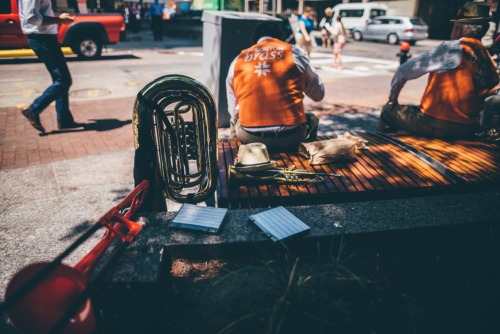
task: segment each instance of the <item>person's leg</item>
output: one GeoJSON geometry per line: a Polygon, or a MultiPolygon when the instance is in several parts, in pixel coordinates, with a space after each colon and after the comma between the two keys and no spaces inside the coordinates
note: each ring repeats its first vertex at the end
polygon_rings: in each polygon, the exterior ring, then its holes
{"type": "Polygon", "coordinates": [[[59,44],[55,35],[45,35],[41,36],[30,36],[29,40],[29,44],[39,59],[43,61],[53,80],[52,84],[44,91],[42,95],[35,100],[30,107],[32,111],[35,115],[39,115],[52,101],[56,101],[57,120],[60,124],[66,122],[72,122],[73,118],[69,110],[68,92],[72,82],[71,76],[59,44]]]}
{"type": "Polygon", "coordinates": [[[326,41],[326,32],[325,34],[324,29],[322,29],[321,34],[322,43],[322,47],[325,48],[327,46],[326,41]]]}
{"type": "Polygon", "coordinates": [[[236,120],[232,118],[230,120],[230,139],[236,139],[238,138],[236,132],[236,123],[240,124],[239,123],[239,121],[237,118],[236,120]]]}
{"type": "Polygon", "coordinates": [[[304,38],[302,34],[296,34],[296,45],[301,48],[306,52],[309,57],[310,52],[310,48],[304,38]]]}
{"type": "Polygon", "coordinates": [[[158,34],[160,42],[162,39],[163,41],[163,19],[160,15],[158,18],[158,34]]]}
{"type": "Polygon", "coordinates": [[[267,137],[263,138],[245,130],[241,126],[238,119],[234,124],[234,128],[237,136],[241,143],[245,144],[250,143],[257,142],[265,144],[268,150],[273,151],[285,151],[296,150],[300,142],[304,141],[307,135],[307,127],[305,124],[301,125],[297,132],[292,135],[285,137],[267,137]]]}
{"type": "Polygon", "coordinates": [[[338,53],[337,54],[337,60],[339,69],[343,69],[342,55],[343,49],[345,45],[345,42],[341,42],[340,45],[340,49],[338,53]]]}
{"type": "Polygon", "coordinates": [[[311,113],[306,113],[306,119],[307,129],[306,136],[300,141],[313,141],[317,140],[317,134],[319,122],[319,119],[315,114],[311,113]]]}
{"type": "Polygon", "coordinates": [[[154,40],[157,41],[159,39],[158,28],[158,17],[154,15],[152,17],[152,27],[154,40]]]}
{"type": "Polygon", "coordinates": [[[72,79],[64,56],[58,43],[52,45],[54,58],[56,62],[53,70],[51,74],[54,82],[58,82],[58,95],[55,99],[55,104],[57,115],[57,121],[59,125],[63,127],[72,126],[74,122],[74,119],[70,111],[69,104],[69,91],[72,84],[72,79]]]}
{"type": "Polygon", "coordinates": [[[379,120],[377,126],[377,131],[384,132],[397,132],[398,130],[402,130],[409,131],[409,124],[414,123],[417,118],[418,114],[421,114],[419,106],[405,105],[401,105],[395,106],[391,104],[386,104],[382,109],[379,120]]]}
{"type": "Polygon", "coordinates": [[[479,124],[461,124],[438,119],[426,115],[421,112],[419,106],[409,105],[401,105],[394,107],[391,105],[386,105],[382,110],[377,128],[377,131],[386,132],[396,132],[400,130],[406,131],[415,134],[433,138],[458,137],[469,137],[479,130],[479,124]]]}
{"type": "Polygon", "coordinates": [[[481,120],[480,122],[482,127],[489,128],[500,128],[500,95],[493,95],[487,98],[486,97],[484,108],[481,114],[481,120]]]}

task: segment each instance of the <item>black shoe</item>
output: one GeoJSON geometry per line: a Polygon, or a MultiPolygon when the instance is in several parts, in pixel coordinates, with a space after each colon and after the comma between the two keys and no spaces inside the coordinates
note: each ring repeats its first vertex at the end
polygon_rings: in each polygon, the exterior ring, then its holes
{"type": "Polygon", "coordinates": [[[46,131],[45,130],[40,121],[39,115],[35,115],[30,108],[26,108],[21,110],[22,115],[25,116],[33,127],[40,132],[44,133],[46,131]]]}
{"type": "Polygon", "coordinates": [[[73,121],[69,123],[60,124],[59,122],[57,125],[57,127],[59,130],[70,129],[82,127],[85,125],[80,123],[78,123],[73,121]]]}

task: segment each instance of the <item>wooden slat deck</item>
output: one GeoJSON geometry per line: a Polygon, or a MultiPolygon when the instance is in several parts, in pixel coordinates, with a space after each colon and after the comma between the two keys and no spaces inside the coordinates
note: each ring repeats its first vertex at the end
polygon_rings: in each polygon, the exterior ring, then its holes
{"type": "Polygon", "coordinates": [[[487,186],[500,186],[500,149],[496,144],[476,141],[447,141],[414,137],[407,135],[397,135],[392,138],[386,138],[374,133],[357,133],[368,141],[370,149],[357,152],[357,162],[338,162],[325,165],[310,166],[306,159],[296,153],[270,152],[271,158],[277,161],[279,167],[289,167],[293,165],[300,169],[323,173],[339,173],[342,177],[325,177],[324,182],[304,184],[259,184],[235,185],[229,183],[229,168],[233,163],[238,151],[239,140],[219,140],[219,164],[220,178],[218,192],[218,206],[223,207],[241,208],[248,207],[265,207],[283,205],[302,205],[319,204],[349,201],[393,198],[461,191],[487,186]]]}

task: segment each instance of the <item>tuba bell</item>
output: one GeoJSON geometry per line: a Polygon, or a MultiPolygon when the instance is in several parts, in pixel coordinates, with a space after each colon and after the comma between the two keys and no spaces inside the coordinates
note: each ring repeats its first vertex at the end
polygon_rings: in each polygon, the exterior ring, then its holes
{"type": "Polygon", "coordinates": [[[143,205],[143,210],[166,211],[165,197],[180,203],[198,203],[209,199],[215,192],[218,178],[217,155],[217,117],[214,99],[206,87],[192,78],[181,75],[167,75],[158,78],[149,83],[139,92],[135,101],[133,113],[133,123],[135,154],[134,161],[134,177],[136,185],[146,178],[150,184],[150,191],[143,205]]]}

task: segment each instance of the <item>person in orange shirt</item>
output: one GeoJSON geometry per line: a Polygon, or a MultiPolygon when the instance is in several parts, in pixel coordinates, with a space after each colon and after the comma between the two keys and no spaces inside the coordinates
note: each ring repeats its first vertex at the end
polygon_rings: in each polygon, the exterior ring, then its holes
{"type": "Polygon", "coordinates": [[[283,35],[281,28],[277,23],[265,21],[256,26],[253,37],[254,45],[240,53],[231,63],[226,80],[228,110],[231,116],[232,135],[237,137],[243,143],[259,142],[263,143],[271,150],[289,150],[297,147],[300,142],[315,139],[319,120],[313,113],[305,113],[303,104],[304,94],[315,101],[321,101],[325,95],[324,86],[315,70],[310,64],[309,59],[305,51],[298,47],[282,41],[283,35]]]}
{"type": "Polygon", "coordinates": [[[484,106],[484,101],[490,91],[498,84],[499,80],[495,65],[488,52],[481,43],[481,39],[487,31],[489,26],[488,22],[492,19],[489,3],[466,2],[454,22],[454,26],[451,35],[452,40],[443,43],[435,49],[429,51],[403,64],[399,67],[392,80],[388,104],[383,107],[377,127],[378,132],[394,132],[401,130],[428,137],[442,138],[447,137],[468,137],[480,130],[480,113],[484,106]],[[428,83],[419,106],[411,105],[399,105],[398,98],[400,92],[407,80],[417,78],[429,72],[428,83]]]}

